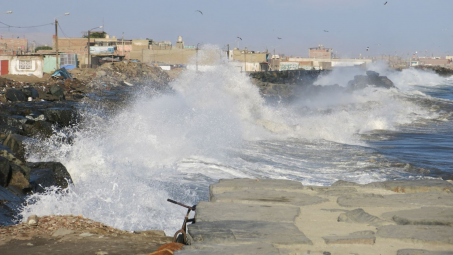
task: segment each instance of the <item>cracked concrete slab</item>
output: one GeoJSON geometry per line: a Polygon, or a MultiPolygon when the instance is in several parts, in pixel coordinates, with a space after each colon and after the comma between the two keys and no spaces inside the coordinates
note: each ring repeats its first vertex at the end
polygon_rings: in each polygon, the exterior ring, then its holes
{"type": "Polygon", "coordinates": [[[274,244],[296,245],[299,244],[313,244],[295,225],[290,223],[255,221],[217,221],[215,222],[197,222],[196,224],[188,225],[189,233],[192,238],[194,243],[199,243],[203,242],[208,243],[219,243],[262,242],[274,244]]]}
{"type": "Polygon", "coordinates": [[[327,201],[327,199],[316,196],[294,192],[277,191],[265,190],[246,190],[239,192],[230,192],[213,195],[211,198],[211,202],[223,202],[236,203],[253,204],[276,205],[285,206],[283,205],[297,206],[301,206],[320,203],[327,201]]]}
{"type": "Polygon", "coordinates": [[[228,220],[251,221],[260,221],[281,222],[294,223],[295,219],[300,213],[300,209],[297,207],[279,206],[275,205],[271,206],[267,205],[256,205],[232,203],[211,203],[202,201],[197,205],[195,218],[197,222],[208,221],[223,221],[228,220]]]}

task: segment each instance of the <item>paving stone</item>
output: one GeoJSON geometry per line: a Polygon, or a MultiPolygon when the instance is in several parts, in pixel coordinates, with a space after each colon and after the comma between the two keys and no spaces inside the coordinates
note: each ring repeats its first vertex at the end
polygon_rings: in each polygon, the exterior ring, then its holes
{"type": "Polygon", "coordinates": [[[437,226],[407,225],[388,225],[379,227],[376,236],[378,237],[395,239],[412,242],[418,243],[433,244],[453,244],[453,227],[447,226],[437,226]]]}
{"type": "Polygon", "coordinates": [[[323,237],[324,240],[326,244],[367,244],[372,245],[374,244],[376,239],[375,234],[375,232],[371,231],[358,231],[360,232],[355,232],[350,234],[346,236],[329,236],[323,237]]]}
{"type": "Polygon", "coordinates": [[[356,193],[357,191],[357,189],[353,187],[339,187],[337,188],[330,188],[326,190],[317,192],[319,195],[330,196],[339,196],[348,195],[352,193],[356,193]]]}
{"type": "Polygon", "coordinates": [[[215,222],[198,222],[188,226],[188,231],[194,243],[202,243],[216,244],[248,242],[261,242],[275,244],[295,245],[298,244],[313,244],[294,224],[288,223],[282,223],[258,221],[217,221],[215,222]]]}
{"type": "Polygon", "coordinates": [[[397,208],[411,206],[453,206],[453,194],[449,193],[441,192],[430,192],[426,193],[398,194],[387,195],[365,194],[355,194],[346,196],[338,197],[337,202],[340,206],[351,207],[395,207],[397,208]]]}
{"type": "Polygon", "coordinates": [[[268,243],[254,243],[252,244],[228,244],[206,245],[198,245],[184,246],[183,250],[177,251],[173,254],[178,255],[209,255],[213,254],[220,255],[229,255],[233,254],[238,255],[248,255],[252,254],[269,255],[285,254],[289,254],[289,251],[282,249],[277,249],[272,245],[268,243]]]}
{"type": "Polygon", "coordinates": [[[453,255],[453,251],[431,251],[419,249],[403,249],[397,251],[397,255],[453,255]]]}
{"type": "Polygon", "coordinates": [[[290,223],[294,223],[295,219],[300,213],[300,207],[279,206],[257,205],[253,205],[233,203],[212,203],[202,201],[197,205],[195,218],[197,222],[206,221],[219,221],[230,220],[253,221],[289,222],[290,223]]]}
{"type": "Polygon", "coordinates": [[[226,192],[247,190],[251,189],[268,190],[293,191],[304,190],[301,182],[286,180],[259,179],[258,179],[221,179],[218,183],[210,185],[210,196],[226,192]]]}
{"type": "Polygon", "coordinates": [[[453,184],[450,183],[444,180],[438,180],[432,179],[434,180],[419,180],[397,181],[389,181],[372,183],[364,185],[364,187],[382,188],[396,192],[401,193],[408,193],[431,192],[447,192],[451,193],[453,190],[453,184]]]}
{"type": "Polygon", "coordinates": [[[382,217],[391,219],[390,218],[400,225],[446,225],[453,226],[453,207],[424,207],[420,209],[406,210],[384,213],[382,217]]]}
{"type": "Polygon", "coordinates": [[[321,203],[329,200],[317,196],[313,196],[305,194],[294,192],[277,191],[263,190],[245,190],[240,192],[229,192],[215,195],[211,197],[211,202],[222,202],[237,203],[252,204],[275,205],[283,205],[302,206],[321,203]]]}
{"type": "Polygon", "coordinates": [[[369,214],[362,209],[360,208],[340,214],[338,218],[338,222],[360,223],[364,223],[374,225],[378,225],[383,222],[383,220],[375,216],[369,214]]]}

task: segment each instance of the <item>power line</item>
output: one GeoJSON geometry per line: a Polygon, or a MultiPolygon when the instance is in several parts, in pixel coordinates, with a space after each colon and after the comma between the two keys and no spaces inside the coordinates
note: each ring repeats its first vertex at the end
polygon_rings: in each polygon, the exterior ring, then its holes
{"type": "Polygon", "coordinates": [[[68,38],[68,36],[66,35],[61,27],[60,23],[58,23],[58,26],[65,37],[68,38]]]}
{"type": "Polygon", "coordinates": [[[41,27],[50,25],[54,25],[54,23],[48,23],[40,25],[30,26],[14,26],[1,22],[0,23],[1,24],[2,24],[6,26],[7,27],[0,27],[1,28],[30,28],[41,27]]]}

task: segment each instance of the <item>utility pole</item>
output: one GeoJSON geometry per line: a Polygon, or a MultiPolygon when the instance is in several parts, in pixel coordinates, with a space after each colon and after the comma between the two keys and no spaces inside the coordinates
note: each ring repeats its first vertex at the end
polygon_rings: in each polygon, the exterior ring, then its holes
{"type": "Polygon", "coordinates": [[[230,49],[229,48],[229,44],[226,46],[228,47],[227,50],[227,58],[229,61],[229,53],[230,49]]]}
{"type": "Polygon", "coordinates": [[[124,32],[122,32],[122,53],[124,59],[124,32]]]}
{"type": "Polygon", "coordinates": [[[245,64],[245,73],[247,70],[247,63],[246,59],[247,51],[247,47],[245,47],[244,54],[245,52],[244,56],[245,64]]]}
{"type": "Polygon", "coordinates": [[[88,30],[88,47],[87,45],[88,53],[88,67],[91,68],[91,64],[90,53],[90,32],[92,31],[88,30]]]}
{"type": "Polygon", "coordinates": [[[198,57],[199,43],[197,43],[196,52],[196,72],[198,72],[198,57]]]}
{"type": "Polygon", "coordinates": [[[55,42],[56,58],[56,70],[60,69],[59,68],[59,60],[58,39],[58,21],[59,20],[55,19],[55,42]]]}

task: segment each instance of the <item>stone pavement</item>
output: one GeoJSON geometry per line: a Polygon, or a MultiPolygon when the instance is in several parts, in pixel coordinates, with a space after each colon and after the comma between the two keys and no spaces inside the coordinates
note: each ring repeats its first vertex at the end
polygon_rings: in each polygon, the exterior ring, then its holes
{"type": "Polygon", "coordinates": [[[210,186],[210,201],[198,203],[195,213],[196,223],[188,226],[189,238],[191,245],[185,246],[183,250],[173,253],[177,255],[206,254],[345,254],[453,255],[453,184],[447,181],[438,180],[392,181],[362,185],[350,182],[338,181],[329,187],[303,186],[300,182],[285,180],[253,179],[222,180],[210,186]]]}

